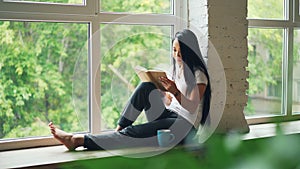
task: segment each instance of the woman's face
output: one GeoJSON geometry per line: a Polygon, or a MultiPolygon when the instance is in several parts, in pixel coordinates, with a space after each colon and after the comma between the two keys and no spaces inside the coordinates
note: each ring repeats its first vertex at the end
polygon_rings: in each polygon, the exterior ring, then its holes
{"type": "Polygon", "coordinates": [[[180,47],[178,39],[175,39],[173,42],[173,56],[176,62],[179,66],[182,66],[183,64],[182,57],[180,49],[180,47]]]}

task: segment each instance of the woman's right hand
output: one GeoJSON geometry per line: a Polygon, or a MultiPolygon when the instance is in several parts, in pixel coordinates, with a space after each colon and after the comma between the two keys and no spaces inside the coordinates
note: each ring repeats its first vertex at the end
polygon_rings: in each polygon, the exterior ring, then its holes
{"type": "Polygon", "coordinates": [[[159,77],[159,79],[162,85],[166,90],[167,91],[173,94],[173,95],[177,92],[178,92],[177,86],[176,86],[175,82],[171,80],[166,77],[159,77]]]}

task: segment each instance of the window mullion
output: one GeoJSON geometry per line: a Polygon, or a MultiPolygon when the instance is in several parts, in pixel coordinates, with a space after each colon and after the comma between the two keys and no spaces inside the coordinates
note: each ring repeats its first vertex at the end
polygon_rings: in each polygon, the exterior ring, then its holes
{"type": "Polygon", "coordinates": [[[293,39],[294,39],[293,35],[294,29],[293,27],[289,27],[287,30],[286,47],[286,57],[285,57],[287,62],[286,65],[287,67],[285,68],[286,72],[286,82],[285,80],[286,90],[285,96],[286,102],[286,110],[287,116],[291,116],[292,114],[293,95],[293,43],[294,45],[293,39]]]}
{"type": "MultiPolygon", "coordinates": [[[[289,25],[285,32],[286,32],[285,41],[285,53],[286,63],[286,67],[284,70],[286,71],[285,76],[286,74],[286,81],[284,81],[285,87],[286,87],[285,92],[285,109],[287,117],[292,116],[293,96],[293,56],[294,36],[294,29],[293,24],[287,24],[289,25]]],[[[293,4],[293,0],[285,0],[285,16],[288,20],[289,23],[293,23],[293,4]]],[[[299,3],[298,5],[294,4],[294,8],[298,8],[299,10],[299,3]]]]}
{"type": "Polygon", "coordinates": [[[188,24],[187,25],[188,21],[188,17],[187,13],[188,7],[188,2],[186,1],[178,0],[174,0],[174,14],[176,18],[175,31],[176,32],[183,29],[183,28],[187,28],[188,24]]]}
{"type": "Polygon", "coordinates": [[[288,94],[288,74],[288,67],[289,45],[289,29],[284,29],[283,36],[284,37],[283,44],[282,69],[282,99],[281,112],[283,115],[287,115],[288,113],[287,108],[288,110],[288,100],[287,102],[288,94]]]}
{"type": "Polygon", "coordinates": [[[89,90],[89,102],[90,108],[89,106],[90,118],[90,130],[92,134],[100,133],[101,129],[101,125],[100,106],[100,92],[101,94],[100,87],[101,85],[100,76],[100,26],[99,21],[98,23],[96,19],[91,22],[90,28],[89,45],[89,63],[90,67],[89,72],[89,90]]]}

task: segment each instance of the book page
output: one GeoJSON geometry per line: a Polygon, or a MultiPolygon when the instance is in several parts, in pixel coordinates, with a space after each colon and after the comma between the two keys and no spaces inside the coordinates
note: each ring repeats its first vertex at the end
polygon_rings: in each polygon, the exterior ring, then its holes
{"type": "Polygon", "coordinates": [[[160,77],[165,76],[163,77],[167,77],[166,73],[164,71],[160,70],[148,70],[145,68],[140,66],[136,66],[135,69],[135,71],[139,77],[143,82],[151,82],[155,84],[157,88],[161,89],[161,90],[165,91],[164,87],[162,86],[160,81],[159,78],[160,77]]]}
{"type": "Polygon", "coordinates": [[[146,74],[147,70],[146,68],[140,66],[136,66],[134,69],[136,73],[141,80],[141,81],[146,82],[151,82],[151,81],[150,77],[146,74]]]}
{"type": "Polygon", "coordinates": [[[151,71],[153,70],[149,71],[146,72],[151,80],[151,82],[153,82],[156,86],[158,88],[164,91],[166,90],[162,85],[159,79],[159,77],[166,77],[166,73],[162,71],[151,71]]]}

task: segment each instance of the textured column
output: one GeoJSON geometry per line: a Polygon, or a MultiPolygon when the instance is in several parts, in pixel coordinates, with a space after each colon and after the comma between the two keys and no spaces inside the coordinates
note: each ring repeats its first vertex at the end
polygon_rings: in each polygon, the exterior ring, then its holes
{"type": "Polygon", "coordinates": [[[249,74],[245,67],[248,65],[247,56],[248,51],[247,46],[247,42],[248,22],[246,18],[247,14],[247,0],[190,0],[189,7],[189,14],[190,28],[196,30],[200,30],[200,34],[198,36],[200,42],[201,50],[208,59],[208,66],[211,77],[212,89],[214,98],[220,98],[223,96],[219,87],[224,87],[224,95],[226,98],[223,103],[219,101],[212,103],[212,107],[216,108],[220,107],[224,108],[224,112],[214,112],[212,120],[217,124],[217,132],[226,132],[234,130],[242,132],[248,132],[249,128],[243,112],[247,102],[246,90],[248,89],[248,83],[246,80],[249,74]],[[216,54],[218,57],[223,67],[220,67],[216,58],[216,54]],[[225,79],[222,78],[222,71],[225,76],[225,79]]]}

